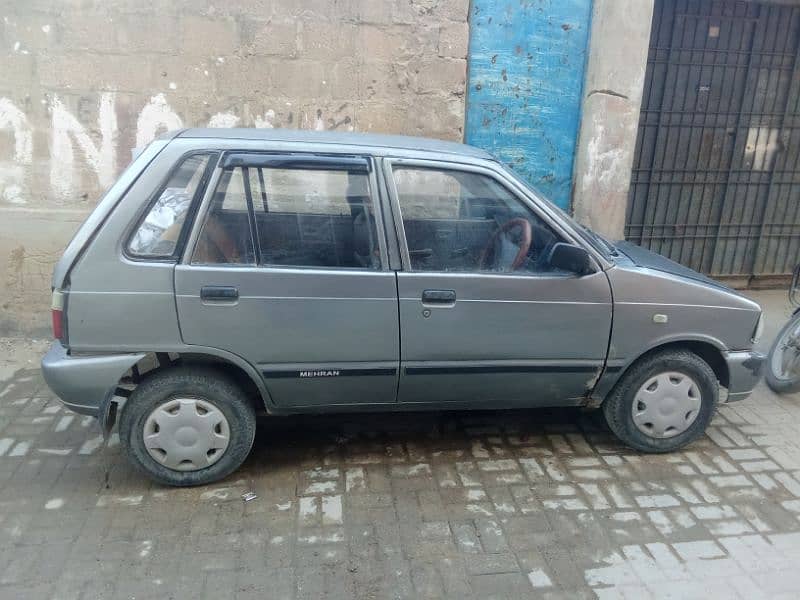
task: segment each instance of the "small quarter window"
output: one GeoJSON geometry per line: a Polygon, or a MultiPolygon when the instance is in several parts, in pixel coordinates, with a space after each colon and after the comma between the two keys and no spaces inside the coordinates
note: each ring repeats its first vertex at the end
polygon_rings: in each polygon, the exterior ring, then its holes
{"type": "Polygon", "coordinates": [[[210,158],[208,154],[188,156],[173,174],[132,237],[128,245],[128,251],[132,254],[144,257],[170,257],[174,255],[181,234],[192,202],[201,189],[210,158]]]}

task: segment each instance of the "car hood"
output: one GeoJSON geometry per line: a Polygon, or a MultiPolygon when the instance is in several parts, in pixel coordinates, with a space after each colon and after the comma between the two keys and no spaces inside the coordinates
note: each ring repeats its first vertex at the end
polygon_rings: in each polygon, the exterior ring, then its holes
{"type": "Polygon", "coordinates": [[[615,248],[629,258],[636,266],[656,270],[700,282],[717,288],[736,293],[733,289],[715,280],[656,253],[629,242],[625,241],[620,241],[615,244],[615,248]]]}

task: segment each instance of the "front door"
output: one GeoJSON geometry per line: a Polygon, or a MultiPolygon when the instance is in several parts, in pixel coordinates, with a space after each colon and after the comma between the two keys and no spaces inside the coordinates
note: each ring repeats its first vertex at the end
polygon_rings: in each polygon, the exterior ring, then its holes
{"type": "Polygon", "coordinates": [[[363,157],[255,154],[226,154],[213,180],[193,236],[197,240],[175,272],[175,285],[181,330],[185,344],[219,348],[243,357],[262,372],[274,404],[286,407],[305,407],[395,402],[399,359],[399,338],[395,275],[388,268],[380,214],[374,209],[376,184],[371,160],[363,157]]]}
{"type": "Polygon", "coordinates": [[[398,400],[409,403],[435,401],[477,404],[488,407],[575,404],[590,391],[605,361],[611,325],[612,302],[608,280],[602,271],[582,277],[549,268],[548,254],[554,243],[568,240],[538,211],[533,203],[512,190],[493,171],[441,163],[398,161],[386,161],[385,170],[391,193],[406,264],[398,276],[401,340],[401,376],[398,400]]]}

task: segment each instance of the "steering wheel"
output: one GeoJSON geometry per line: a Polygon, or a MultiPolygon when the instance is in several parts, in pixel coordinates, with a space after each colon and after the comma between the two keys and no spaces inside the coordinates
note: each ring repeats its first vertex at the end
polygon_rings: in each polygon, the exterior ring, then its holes
{"type": "Polygon", "coordinates": [[[511,268],[512,271],[518,269],[524,262],[531,247],[533,240],[533,233],[531,224],[527,219],[519,217],[510,219],[495,231],[482,251],[479,260],[479,268],[485,269],[490,255],[494,252],[495,245],[500,235],[508,232],[516,227],[520,227],[522,231],[522,237],[519,244],[519,250],[512,263],[511,268]]]}

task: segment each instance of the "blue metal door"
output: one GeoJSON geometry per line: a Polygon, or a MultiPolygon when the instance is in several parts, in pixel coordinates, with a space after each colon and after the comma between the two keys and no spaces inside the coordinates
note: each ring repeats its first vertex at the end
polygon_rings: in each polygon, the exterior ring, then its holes
{"type": "Polygon", "coordinates": [[[491,151],[562,208],[569,209],[574,154],[578,130],[592,0],[473,0],[470,18],[469,74],[465,142],[491,151]]]}

